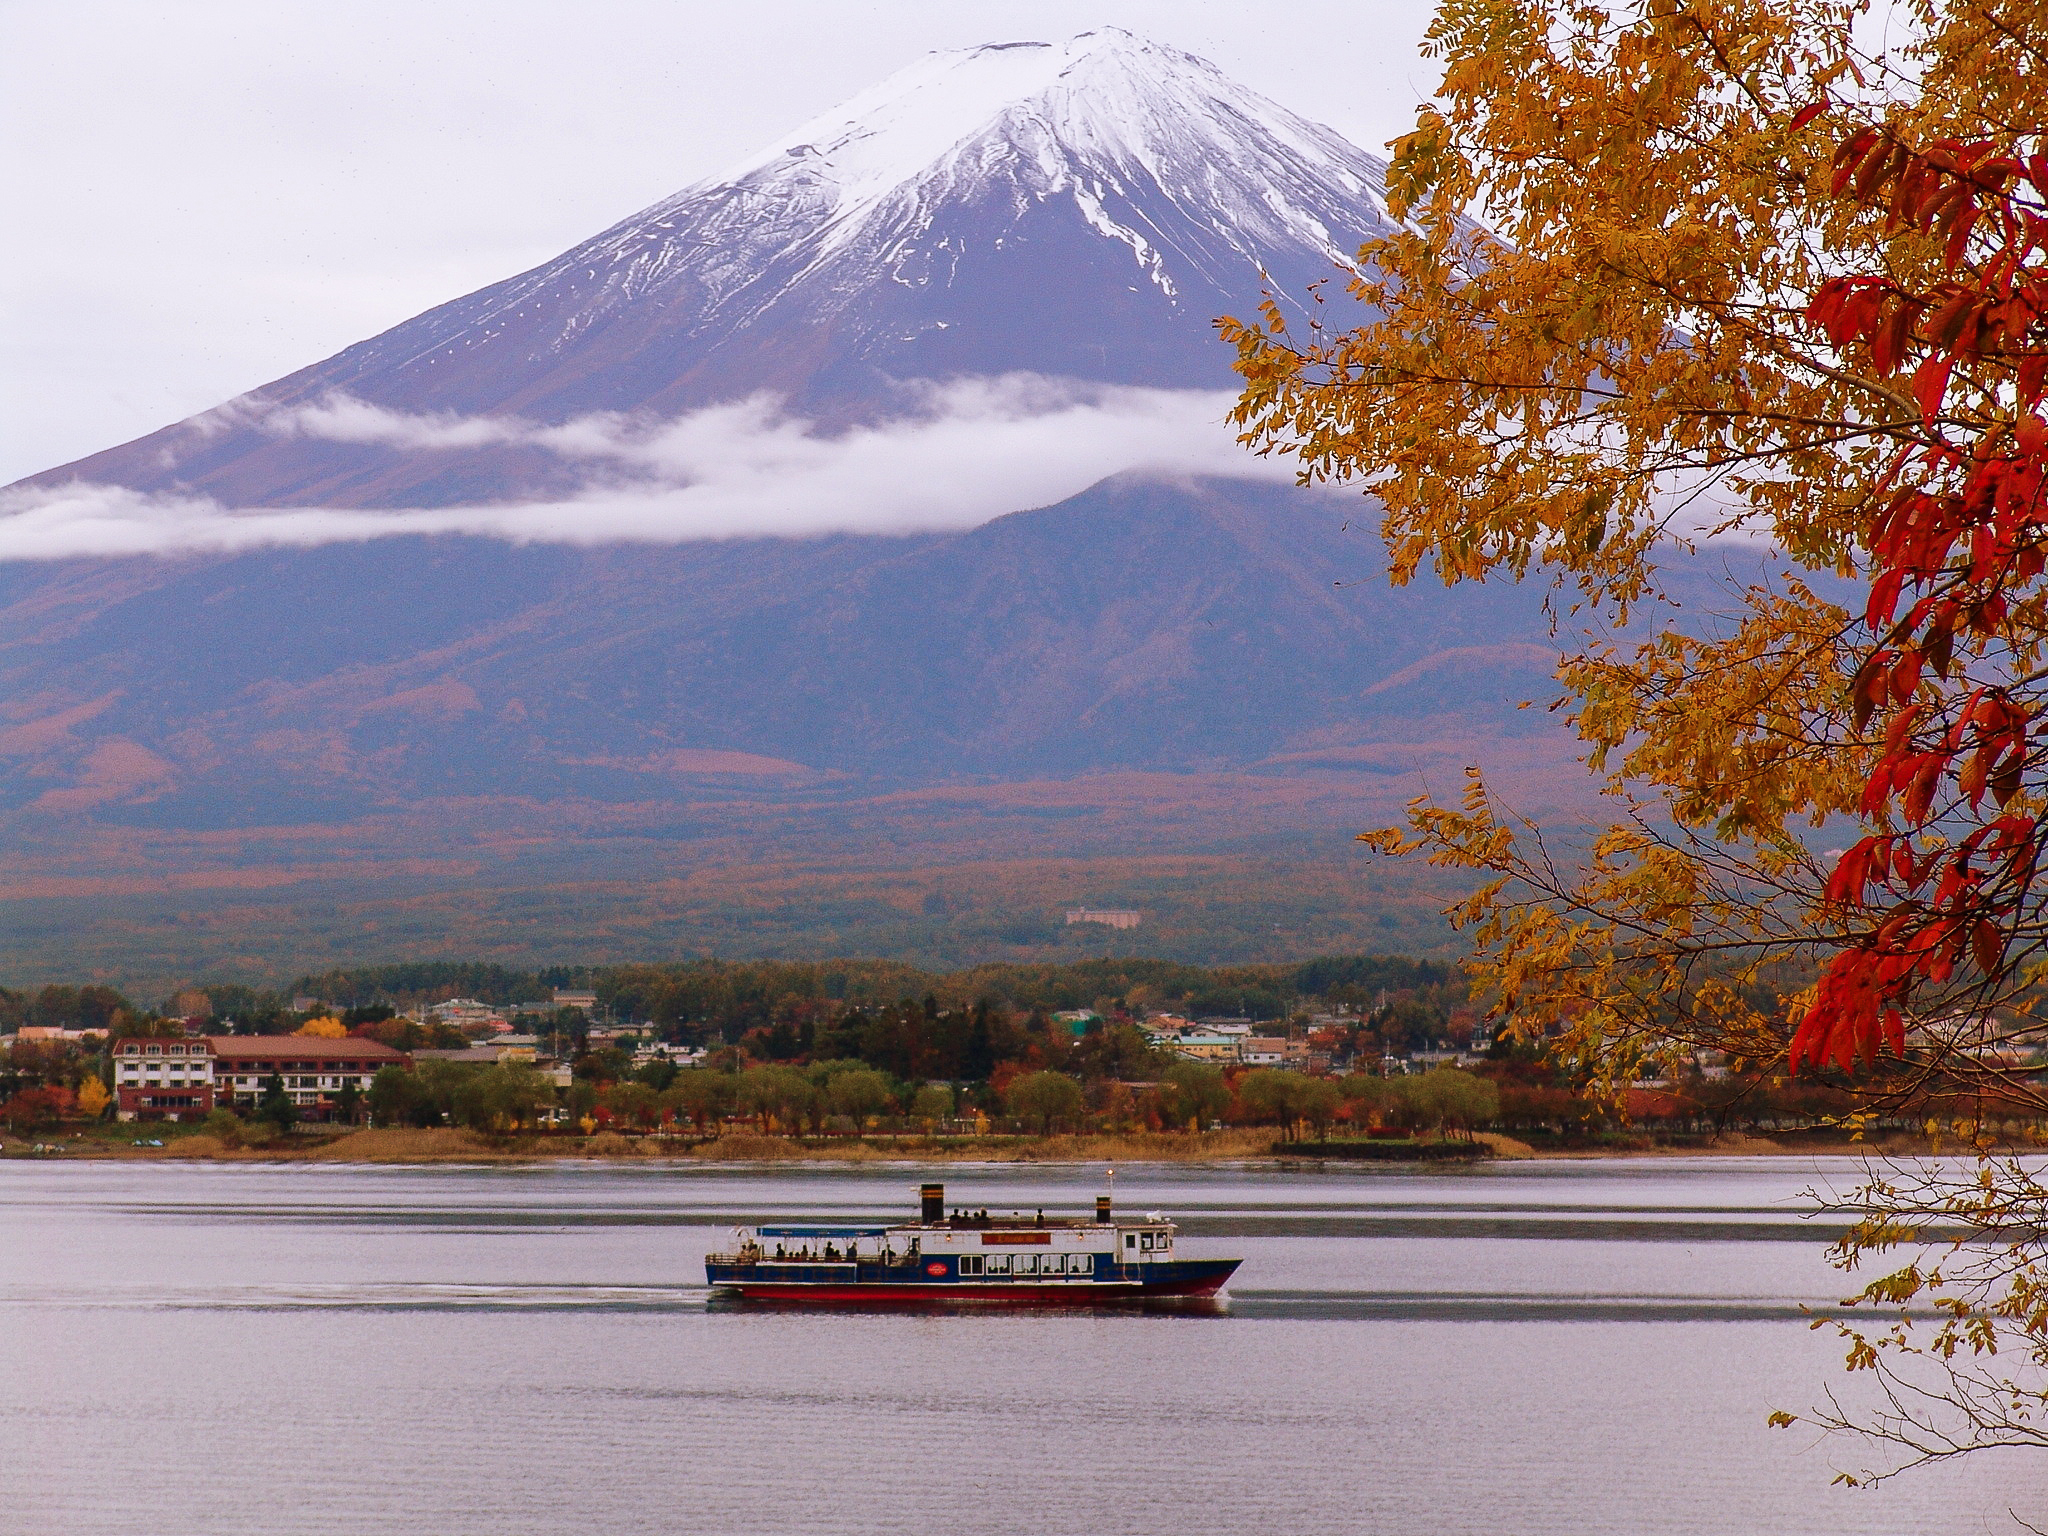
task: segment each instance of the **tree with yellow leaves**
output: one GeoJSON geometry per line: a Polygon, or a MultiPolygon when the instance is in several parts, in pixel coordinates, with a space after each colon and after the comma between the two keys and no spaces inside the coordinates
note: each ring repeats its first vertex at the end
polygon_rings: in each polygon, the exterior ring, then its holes
{"type": "Polygon", "coordinates": [[[111,1101],[111,1094],[97,1073],[88,1072],[80,1082],[76,1095],[76,1110],[83,1117],[92,1120],[99,1119],[111,1101]]]}
{"type": "Polygon", "coordinates": [[[1985,1115],[2048,1116],[2026,1054],[2048,1041],[2037,1003],[2048,962],[2048,898],[2037,879],[2048,844],[2048,586],[2048,7],[2038,0],[1911,0],[1885,18],[1904,40],[1887,56],[1862,5],[1827,0],[1650,0],[1629,9],[1555,0],[1443,0],[1427,45],[1445,66],[1439,98],[1396,145],[1388,185],[1399,231],[1364,248],[1349,287],[1373,319],[1296,336],[1274,303],[1257,323],[1225,322],[1245,385],[1236,417],[1254,447],[1298,456],[1304,480],[1360,483],[1378,501],[1397,583],[1429,565],[1448,581],[1550,577],[1561,627],[1587,635],[1559,671],[1574,723],[1620,809],[1582,859],[1560,859],[1473,780],[1459,805],[1423,803],[1369,842],[1489,876],[1457,909],[1503,1015],[1611,1085],[1711,1047],[1765,1068],[1842,1074],[1872,1110],[1946,1093],[1986,1154],[1966,1179],[1934,1167],[1871,1181],[1841,1263],[1911,1243],[1929,1220],[1994,1238],[1993,1248],[1910,1256],[1858,1300],[1901,1309],[1897,1327],[1874,1337],[1847,1325],[1851,1363],[1885,1385],[1874,1415],[1816,1417],[1889,1440],[1911,1463],[1993,1443],[2048,1447],[2048,1191],[1979,1135],[1985,1115]],[[1659,565],[1678,546],[1712,536],[1742,537],[1779,567],[1703,628],[1660,606],[1659,565]],[[1933,1338],[1915,1333],[1908,1307],[1938,1318],[1933,1338]]]}
{"type": "Polygon", "coordinates": [[[309,1019],[293,1032],[296,1036],[323,1039],[349,1039],[349,1030],[338,1017],[326,1016],[309,1019]]]}

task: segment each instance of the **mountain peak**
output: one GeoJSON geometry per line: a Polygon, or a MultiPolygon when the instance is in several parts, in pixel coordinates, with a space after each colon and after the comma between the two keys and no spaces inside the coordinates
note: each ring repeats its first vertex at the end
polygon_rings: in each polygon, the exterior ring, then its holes
{"type": "Polygon", "coordinates": [[[633,215],[543,265],[433,309],[199,418],[34,478],[45,486],[77,481],[209,495],[229,506],[420,507],[565,494],[585,483],[577,467],[535,450],[375,440],[315,431],[299,408],[342,397],[402,416],[503,417],[554,426],[596,414],[665,419],[763,394],[830,422],[873,421],[901,409],[905,383],[1033,374],[1097,384],[1219,390],[1235,383],[1214,319],[1254,311],[1264,291],[1299,293],[1387,229],[1383,161],[1234,81],[1200,57],[1108,27],[1059,42],[1005,42],[927,55],[720,174],[633,215]]]}
{"type": "Polygon", "coordinates": [[[722,175],[693,186],[631,225],[734,186],[763,191],[793,182],[806,183],[831,234],[821,255],[851,240],[859,220],[893,198],[931,203],[911,189],[924,182],[951,196],[1008,173],[1036,195],[1073,194],[1091,225],[1128,245],[1154,282],[1172,294],[1141,233],[1103,218],[1104,176],[1115,193],[1155,189],[1178,201],[1212,201],[1217,188],[1234,179],[1250,198],[1235,200],[1233,228],[1247,215],[1271,237],[1320,247],[1331,259],[1346,259],[1319,210],[1300,206],[1299,183],[1307,177],[1378,210],[1385,166],[1328,130],[1233,82],[1205,59],[1110,26],[1057,42],[1009,42],[933,52],[793,131],[722,175]]]}
{"type": "Polygon", "coordinates": [[[1055,43],[1035,41],[998,42],[928,53],[750,156],[713,181],[739,180],[783,156],[806,152],[858,161],[860,149],[879,140],[895,141],[900,157],[892,167],[907,175],[921,169],[974,132],[990,125],[1010,106],[1042,96],[1064,81],[1070,89],[1109,69],[1167,84],[1178,74],[1222,80],[1220,73],[1198,57],[1153,43],[1121,28],[1104,28],[1055,43]]]}

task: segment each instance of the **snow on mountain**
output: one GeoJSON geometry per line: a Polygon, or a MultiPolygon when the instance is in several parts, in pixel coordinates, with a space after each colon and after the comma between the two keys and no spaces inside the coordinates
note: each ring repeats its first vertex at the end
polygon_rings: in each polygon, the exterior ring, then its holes
{"type": "Polygon", "coordinates": [[[563,350],[615,312],[651,301],[693,300],[690,330],[707,337],[755,322],[783,303],[815,313],[849,309],[885,286],[944,292],[963,266],[1021,236],[1032,214],[1062,213],[1122,248],[1130,268],[1206,327],[1217,300],[1247,298],[1263,265],[1342,262],[1383,225],[1384,162],[1229,80],[1206,61],[1111,28],[1059,43],[996,44],[930,55],[731,169],[642,212],[538,269],[426,318],[446,317],[417,336],[420,362],[493,340],[573,292],[579,302],[560,318],[549,345],[563,350]]]}
{"type": "Polygon", "coordinates": [[[824,216],[797,237],[811,242],[819,265],[844,252],[914,236],[949,202],[969,201],[990,184],[1007,183],[1032,199],[1068,198],[1097,231],[1128,246],[1141,270],[1171,296],[1157,242],[1170,233],[1143,205],[1161,198],[1255,265],[1272,248],[1310,248],[1340,262],[1351,253],[1331,243],[1331,218],[1349,224],[1361,208],[1377,210],[1386,166],[1336,135],[1233,83],[1204,60],[1112,28],[1057,43],[996,44],[932,55],[804,126],[710,183],[689,189],[626,226],[626,239],[732,186],[824,216]],[[1133,206],[1131,223],[1119,223],[1107,211],[1113,201],[1133,206]]]}
{"type": "Polygon", "coordinates": [[[1108,28],[1059,43],[1005,43],[929,55],[720,175],[694,185],[535,269],[432,310],[204,416],[35,478],[32,485],[79,481],[210,496],[227,505],[430,506],[561,494],[576,484],[561,464],[530,448],[424,449],[265,430],[284,410],[343,395],[390,412],[506,416],[552,424],[599,412],[662,418],[767,391],[820,421],[872,420],[903,408],[902,383],[1031,373],[1108,384],[1212,390],[1232,382],[1214,318],[1253,309],[1268,273],[1280,292],[1298,292],[1385,228],[1383,161],[1232,81],[1203,59],[1108,28]]]}

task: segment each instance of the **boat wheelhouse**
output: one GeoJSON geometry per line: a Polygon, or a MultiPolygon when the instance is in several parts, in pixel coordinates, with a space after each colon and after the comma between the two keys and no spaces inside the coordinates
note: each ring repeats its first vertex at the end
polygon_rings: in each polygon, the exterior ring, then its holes
{"type": "Polygon", "coordinates": [[[1107,1301],[1212,1296],[1225,1286],[1241,1260],[1181,1257],[1175,1252],[1176,1224],[1156,1212],[1125,1222],[1113,1218],[1109,1196],[1098,1197],[1094,1218],[1047,1217],[1044,1212],[992,1214],[985,1209],[945,1211],[943,1184],[922,1185],[920,1221],[900,1224],[772,1224],[736,1229],[730,1251],[706,1256],[706,1278],[711,1285],[752,1299],[1005,1301],[1018,1303],[1091,1305],[1107,1301]]]}

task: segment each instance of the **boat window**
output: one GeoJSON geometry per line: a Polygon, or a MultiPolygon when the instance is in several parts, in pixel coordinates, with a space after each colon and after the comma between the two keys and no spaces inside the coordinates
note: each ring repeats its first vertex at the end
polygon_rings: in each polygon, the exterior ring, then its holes
{"type": "Polygon", "coordinates": [[[983,1257],[973,1255],[964,1255],[959,1259],[958,1273],[963,1276],[971,1276],[983,1274],[983,1257]]]}
{"type": "Polygon", "coordinates": [[[987,1255],[985,1263],[985,1271],[989,1274],[1006,1274],[1011,1270],[1010,1255],[999,1254],[987,1255]]]}
{"type": "Polygon", "coordinates": [[[1127,1249],[1133,1249],[1137,1247],[1138,1241],[1136,1234],[1126,1234],[1124,1238],[1124,1244],[1127,1249]]]}
{"type": "Polygon", "coordinates": [[[1014,1271],[1019,1274],[1032,1274],[1038,1271],[1038,1256],[1029,1254],[1014,1255],[1014,1271]]]}
{"type": "Polygon", "coordinates": [[[1142,1234],[1141,1243],[1142,1250],[1148,1251],[1152,1249],[1154,1245],[1154,1240],[1151,1233],[1142,1234]]]}

